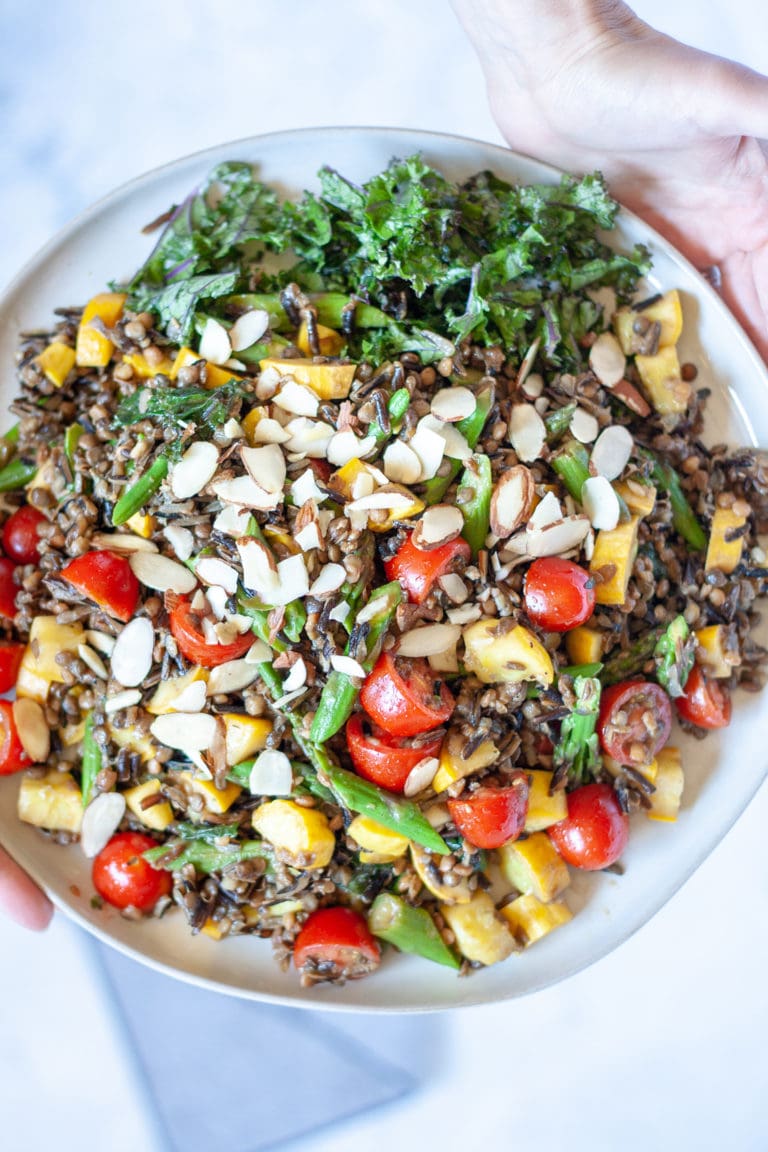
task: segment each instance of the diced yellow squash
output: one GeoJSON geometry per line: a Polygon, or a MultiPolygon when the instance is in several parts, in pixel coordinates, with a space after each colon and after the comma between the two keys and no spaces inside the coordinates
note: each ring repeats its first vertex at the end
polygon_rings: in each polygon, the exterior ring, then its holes
{"type": "Polygon", "coordinates": [[[556,928],[572,919],[572,914],[566,904],[560,900],[545,904],[532,894],[524,894],[503,907],[500,911],[517,943],[526,948],[548,934],[556,928]]]}
{"type": "Polygon", "coordinates": [[[386,860],[394,860],[405,854],[409,846],[408,838],[392,831],[365,816],[359,815],[352,820],[347,830],[347,834],[363,849],[368,853],[376,854],[386,860]]]}
{"type": "Polygon", "coordinates": [[[218,922],[208,917],[200,929],[201,933],[216,941],[219,941],[224,938],[224,934],[218,922]]]}
{"type": "Polygon", "coordinates": [[[143,353],[123,354],[122,361],[133,369],[134,375],[142,379],[148,379],[160,374],[170,377],[174,362],[169,357],[165,356],[157,363],[150,363],[143,353]]]}
{"type": "Polygon", "coordinates": [[[335,837],[326,817],[319,809],[303,807],[290,800],[278,799],[263,803],[253,814],[252,820],[254,828],[290,865],[312,870],[325,868],[331,861],[335,848],[335,837]]]}
{"type": "MultiPolygon", "coordinates": [[[[611,757],[603,754],[602,761],[602,768],[615,778],[623,777],[624,771],[624,766],[620,764],[611,757]]],[[[658,770],[658,765],[655,759],[646,764],[637,766],[635,770],[642,774],[652,785],[654,783],[658,770]]]]}
{"type": "MultiPolygon", "coordinates": [[[[209,390],[222,386],[232,380],[241,380],[242,376],[227,368],[223,368],[205,361],[205,380],[204,387],[209,390]]],[[[181,369],[187,366],[205,359],[199,353],[188,347],[181,347],[169,371],[170,378],[175,381],[181,369]]]]}
{"type": "Polygon", "coordinates": [[[466,878],[462,878],[457,885],[444,884],[444,877],[439,868],[440,857],[417,844],[411,842],[410,849],[411,860],[415,871],[427,890],[447,904],[467,904],[473,896],[466,878]]]}
{"type": "Polygon", "coordinates": [[[156,529],[157,521],[154,516],[140,512],[137,512],[125,522],[125,526],[137,535],[145,539],[150,539],[156,529]]]}
{"type": "Polygon", "coordinates": [[[485,618],[467,626],[463,633],[465,648],[465,665],[468,671],[475,674],[483,683],[517,683],[523,681],[534,681],[546,687],[554,681],[554,669],[550,655],[533,633],[519,624],[507,630],[508,621],[491,618],[485,618]]]}
{"type": "Polygon", "coordinates": [[[433,790],[440,794],[457,781],[494,763],[499,758],[499,752],[492,740],[486,738],[465,760],[459,753],[465,741],[456,733],[449,733],[442,745],[439,760],[439,767],[432,783],[433,790]]]}
{"type": "Polygon", "coordinates": [[[235,713],[223,713],[222,718],[225,725],[226,761],[228,766],[232,766],[248,759],[264,749],[273,726],[271,720],[235,713]]]}
{"type": "MultiPolygon", "coordinates": [[[[339,356],[346,343],[346,339],[339,333],[333,329],[320,324],[316,325],[319,347],[319,354],[330,357],[339,356]]],[[[297,334],[296,345],[305,357],[311,358],[313,354],[309,341],[306,321],[302,321],[297,334]]]]}
{"type": "Polygon", "coordinates": [[[91,321],[98,318],[108,328],[112,328],[122,316],[126,298],[125,294],[115,293],[102,293],[93,297],[84,309],[78,329],[76,340],[76,364],[81,367],[105,367],[111,359],[114,346],[110,340],[91,325],[91,321]]]}
{"type": "Polygon", "coordinates": [[[490,895],[484,891],[477,891],[467,904],[445,904],[440,906],[440,911],[456,938],[456,946],[466,959],[486,965],[491,965],[505,959],[516,950],[514,939],[505,922],[500,918],[490,895]]]}
{"type": "Polygon", "coordinates": [[[172,809],[167,800],[156,802],[145,808],[142,807],[143,801],[160,793],[161,788],[160,781],[156,779],[151,779],[124,792],[127,807],[146,827],[158,831],[163,831],[172,823],[174,818],[172,809]]]}
{"type": "Polygon", "coordinates": [[[249,445],[254,446],[259,443],[254,436],[254,430],[257,424],[263,419],[268,417],[269,411],[265,406],[256,406],[249,411],[240,421],[242,427],[249,445]]]}
{"type": "Polygon", "coordinates": [[[566,649],[570,662],[575,665],[596,663],[600,661],[603,654],[604,632],[586,625],[581,625],[566,633],[565,639],[566,649]]]}
{"type": "Polygon", "coordinates": [[[658,752],[656,757],[657,771],[654,782],[656,791],[650,796],[651,806],[647,813],[650,819],[659,821],[672,822],[677,819],[684,785],[684,777],[680,749],[667,746],[658,752]]]}
{"type": "Polygon", "coordinates": [[[271,367],[282,376],[287,376],[308,387],[321,399],[328,400],[348,398],[356,370],[356,364],[316,363],[311,359],[288,359],[264,358],[259,365],[262,372],[271,367]]]}
{"type": "Polygon", "coordinates": [[[683,328],[683,313],[678,289],[671,289],[665,293],[657,300],[641,310],[640,314],[653,322],[658,322],[661,327],[659,347],[664,348],[675,345],[679,339],[683,328]]]}
{"type": "Polygon", "coordinates": [[[359,860],[361,864],[367,864],[371,865],[391,863],[394,858],[382,853],[378,853],[367,850],[361,849],[359,853],[359,860]]]}
{"type": "Polygon", "coordinates": [[[682,379],[680,366],[676,348],[672,346],[660,349],[654,356],[637,355],[634,360],[642,383],[653,407],[660,415],[679,415],[686,412],[691,397],[692,385],[682,379]]]}
{"type": "Polygon", "coordinates": [[[348,462],[331,474],[327,486],[346,501],[352,500],[356,494],[354,490],[355,481],[363,474],[370,474],[375,486],[376,482],[373,471],[370,466],[357,457],[353,457],[348,462]]]}
{"type": "Polygon", "coordinates": [[[268,525],[264,525],[262,529],[263,534],[273,548],[277,545],[281,546],[289,555],[296,555],[301,553],[301,547],[296,542],[294,538],[286,532],[278,528],[268,525]]]}
{"type": "Polygon", "coordinates": [[[56,661],[56,656],[63,652],[76,652],[79,644],[84,642],[83,628],[78,624],[60,624],[56,616],[38,616],[33,619],[30,631],[29,644],[24,654],[22,663],[35,675],[49,682],[64,683],[63,669],[56,661]]]}
{"type": "Polygon", "coordinates": [[[544,831],[539,831],[523,839],[507,843],[498,850],[498,859],[501,870],[510,884],[523,894],[532,894],[544,902],[555,899],[570,883],[570,874],[567,866],[544,831]]]}
{"type": "Polygon", "coordinates": [[[222,788],[218,788],[211,780],[201,779],[192,771],[183,771],[179,775],[186,790],[198,795],[202,798],[207,809],[211,812],[218,815],[225,814],[241,794],[242,788],[234,783],[228,783],[222,788]]]}
{"type": "Polygon", "coordinates": [[[747,522],[747,515],[742,512],[742,501],[737,501],[734,507],[726,508],[717,507],[714,514],[710,534],[705,565],[706,572],[717,568],[727,574],[732,573],[741,560],[744,542],[743,534],[730,540],[730,535],[743,528],[747,522]]]}
{"type": "Polygon", "coordinates": [[[538,832],[565,818],[567,814],[567,803],[565,790],[561,788],[550,794],[549,790],[553,777],[552,771],[540,769],[528,770],[530,783],[527,814],[524,829],[528,833],[538,832]]]}
{"type": "Polygon", "coordinates": [[[34,671],[29,662],[31,655],[27,649],[20,665],[15,686],[16,696],[32,699],[42,704],[46,702],[49,688],[51,682],[34,671]]]}
{"type": "Polygon", "coordinates": [[[737,650],[732,648],[728,642],[729,630],[725,625],[719,624],[704,627],[694,632],[698,645],[696,652],[696,659],[705,669],[709,677],[716,678],[728,678],[735,667],[741,663],[741,658],[737,650]]]}
{"type": "Polygon", "coordinates": [[[22,821],[47,830],[68,832],[75,834],[80,832],[83,812],[82,798],[80,788],[71,773],[52,770],[38,778],[23,775],[18,796],[18,816],[22,821]]]}
{"type": "Polygon", "coordinates": [[[116,727],[112,722],[108,720],[107,727],[111,740],[121,748],[125,748],[129,751],[138,753],[144,763],[154,757],[157,751],[157,746],[153,741],[151,736],[132,726],[121,728],[116,727]]]}
{"type": "Polygon", "coordinates": [[[596,602],[601,605],[620,606],[626,602],[628,586],[638,548],[638,516],[632,516],[628,522],[618,524],[616,528],[611,530],[602,529],[597,534],[590,566],[591,573],[602,573],[603,579],[596,583],[595,592],[596,602]]]}
{"type": "Polygon", "coordinates": [[[618,495],[623,499],[631,513],[635,514],[641,518],[650,515],[654,508],[658,491],[654,486],[640,483],[637,479],[633,478],[628,480],[613,483],[618,495]]]}
{"type": "Polygon", "coordinates": [[[398,484],[391,483],[386,486],[386,492],[397,492],[410,500],[389,511],[380,509],[368,512],[368,528],[374,532],[381,533],[391,530],[397,522],[414,518],[419,515],[425,508],[424,502],[417,497],[405,486],[398,484]]]}
{"type": "Polygon", "coordinates": [[[52,341],[34,361],[49,381],[57,387],[61,387],[75,364],[76,356],[75,349],[70,346],[59,341],[52,341]]]}
{"type": "Polygon", "coordinates": [[[155,692],[146,705],[146,710],[154,715],[161,715],[175,712],[175,703],[186,688],[198,681],[203,681],[207,682],[209,673],[207,669],[194,665],[189,671],[181,675],[172,677],[160,682],[155,692]]]}

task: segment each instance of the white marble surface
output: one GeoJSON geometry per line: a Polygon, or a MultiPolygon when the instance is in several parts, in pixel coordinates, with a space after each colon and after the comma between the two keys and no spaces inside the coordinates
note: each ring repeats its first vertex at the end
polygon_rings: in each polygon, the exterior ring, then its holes
{"type": "MultiPolygon", "coordinates": [[[[0,160],[1,283],[65,220],[115,185],[163,161],[225,139],[307,124],[387,124],[443,130],[497,140],[476,64],[444,0],[340,0],[214,4],[213,0],[136,0],[129,6],[0,0],[0,160]]],[[[760,1152],[768,1146],[765,1043],[768,1019],[765,983],[768,882],[765,854],[768,792],[764,787],[741,820],[690,882],[655,919],[613,955],[573,980],[517,1003],[455,1014],[445,1019],[445,1048],[425,1072],[425,1087],[406,1102],[300,1144],[304,1152],[350,1152],[368,1146],[413,1150],[434,1144],[446,1152],[478,1148],[532,1152],[692,1149],[760,1152]]],[[[0,920],[0,1147],[11,1152],[162,1152],[125,1047],[77,932],[59,917],[48,934],[38,938],[0,920]]],[[[647,0],[637,8],[648,20],[683,38],[768,71],[768,10],[756,0],[735,5],[647,0]]]]}

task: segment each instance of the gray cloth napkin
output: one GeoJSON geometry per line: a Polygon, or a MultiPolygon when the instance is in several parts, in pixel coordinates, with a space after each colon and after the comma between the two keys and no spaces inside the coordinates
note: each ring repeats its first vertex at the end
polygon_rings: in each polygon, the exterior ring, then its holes
{"type": "Polygon", "coordinates": [[[158,1140],[171,1152],[257,1152],[319,1133],[323,1128],[400,1099],[418,1088],[428,1070],[435,1071],[441,1025],[439,1017],[325,1013],[260,1004],[202,990],[147,969],[112,949],[93,944],[94,955],[125,1030],[148,1101],[157,1120],[158,1140]]]}

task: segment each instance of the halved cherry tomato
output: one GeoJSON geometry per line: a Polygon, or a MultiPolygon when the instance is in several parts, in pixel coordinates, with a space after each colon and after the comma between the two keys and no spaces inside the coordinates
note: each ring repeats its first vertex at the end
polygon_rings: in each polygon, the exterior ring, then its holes
{"type": "Polygon", "coordinates": [[[37,530],[39,524],[46,522],[45,516],[35,507],[27,504],[20,507],[11,515],[4,525],[2,539],[5,553],[18,564],[33,564],[39,561],[39,538],[37,530]]]}
{"type": "Polygon", "coordinates": [[[12,702],[5,700],[0,700],[0,776],[9,775],[31,766],[33,762],[24,750],[19,737],[13,714],[12,702]]]}
{"type": "Polygon", "coordinates": [[[714,679],[708,680],[698,665],[694,665],[688,677],[683,696],[675,699],[675,705],[680,716],[696,726],[707,729],[720,729],[730,724],[732,707],[729,690],[714,679]]]}
{"type": "Polygon", "coordinates": [[[70,561],[61,571],[60,575],[86,596],[116,618],[126,623],[131,620],[136,610],[140,593],[139,583],[126,559],[107,550],[95,550],[87,553],[70,561]]]}
{"type": "Polygon", "coordinates": [[[254,635],[248,632],[238,637],[230,643],[218,645],[208,643],[203,634],[199,616],[192,610],[189,599],[181,597],[169,613],[170,630],[176,641],[180,650],[187,660],[207,668],[212,668],[223,663],[242,657],[254,643],[254,635]]]}
{"type": "Polygon", "coordinates": [[[499,787],[481,784],[475,791],[466,793],[455,799],[449,799],[447,803],[453,821],[461,835],[471,844],[481,849],[494,849],[519,837],[524,828],[528,807],[529,788],[528,775],[519,771],[509,778],[509,784],[499,787]]]}
{"type": "Polygon", "coordinates": [[[461,537],[435,548],[425,551],[418,549],[412,542],[412,534],[409,534],[394,556],[384,562],[384,567],[388,581],[398,580],[405,591],[410,601],[417,603],[423,602],[440,576],[456,570],[461,566],[460,561],[468,561],[472,553],[469,544],[461,537]]]}
{"type": "Polygon", "coordinates": [[[527,614],[534,623],[547,631],[564,633],[586,622],[593,613],[595,605],[595,594],[594,583],[589,572],[574,562],[553,556],[534,560],[526,574],[524,584],[524,601],[527,614]]]}
{"type": "Polygon", "coordinates": [[[19,667],[26,647],[19,643],[0,641],[0,692],[7,692],[14,687],[18,674],[19,667]]]}
{"type": "Polygon", "coordinates": [[[629,819],[621,809],[613,789],[605,783],[593,783],[578,788],[567,795],[568,816],[563,820],[550,826],[547,830],[549,836],[556,849],[567,863],[585,870],[597,870],[605,868],[612,864],[620,857],[626,846],[629,836],[629,819]]]}
{"type": "Polygon", "coordinates": [[[420,741],[415,745],[393,737],[375,726],[366,724],[364,717],[357,713],[348,720],[346,727],[347,746],[356,771],[359,775],[383,788],[396,793],[402,793],[407,779],[413,768],[422,760],[439,756],[443,738],[443,732],[420,741]]]}
{"type": "Polygon", "coordinates": [[[308,969],[308,975],[315,979],[335,980],[340,978],[353,979],[367,975],[378,967],[380,960],[380,949],[378,943],[369,930],[365,918],[359,913],[350,908],[342,906],[333,906],[318,909],[310,915],[296,938],[293,953],[294,966],[299,970],[308,969]]]}
{"type": "Polygon", "coordinates": [[[154,868],[143,856],[144,852],[157,846],[157,842],[145,834],[134,832],[122,832],[113,836],[102,850],[94,859],[92,869],[92,880],[97,893],[112,906],[122,909],[132,906],[142,911],[151,910],[160,898],[172,892],[172,880],[169,873],[154,868]]]}
{"type": "Polygon", "coordinates": [[[414,736],[438,727],[447,722],[455,706],[455,701],[449,689],[436,675],[424,659],[397,658],[389,652],[383,652],[363,684],[360,695],[360,702],[365,711],[378,726],[391,736],[403,737],[414,736]]]}
{"type": "Polygon", "coordinates": [[[15,599],[19,588],[14,580],[15,564],[9,559],[2,557],[0,561],[0,615],[12,619],[16,613],[15,599]]]}
{"type": "Polygon", "coordinates": [[[599,738],[604,752],[620,764],[635,767],[649,764],[670,736],[672,717],[670,699],[662,687],[655,683],[638,679],[617,684],[603,690],[598,723],[599,738]]]}

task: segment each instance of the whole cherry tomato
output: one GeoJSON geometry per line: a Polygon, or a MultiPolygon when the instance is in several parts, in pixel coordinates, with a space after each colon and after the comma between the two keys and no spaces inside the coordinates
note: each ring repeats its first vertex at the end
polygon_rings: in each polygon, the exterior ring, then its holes
{"type": "Polygon", "coordinates": [[[140,593],[139,583],[127,559],[107,550],[98,550],[89,552],[70,561],[61,571],[60,575],[87,597],[106,610],[109,614],[126,623],[131,620],[136,610],[140,593]]]}
{"type": "Polygon", "coordinates": [[[727,688],[715,679],[708,679],[698,665],[694,665],[687,679],[683,696],[676,699],[675,704],[679,715],[692,724],[705,729],[716,729],[729,726],[732,708],[730,694],[727,688]]]}
{"type": "Polygon", "coordinates": [[[181,597],[169,613],[169,626],[181,652],[189,661],[207,668],[212,668],[223,663],[242,657],[254,643],[254,635],[248,632],[238,637],[229,644],[210,644],[203,634],[199,616],[192,610],[189,599],[181,597]]]}
{"type": "Polygon", "coordinates": [[[97,893],[108,903],[115,907],[122,909],[132,906],[141,911],[151,910],[160,898],[172,892],[172,880],[169,873],[156,869],[143,857],[143,853],[157,846],[156,841],[144,834],[136,832],[122,832],[114,835],[94,859],[92,869],[92,880],[97,893]]]}
{"type": "Polygon", "coordinates": [[[522,771],[510,777],[509,783],[499,787],[481,784],[475,791],[462,794],[459,798],[448,800],[447,805],[454,823],[464,839],[476,847],[484,849],[494,849],[519,837],[524,828],[528,809],[529,783],[527,775],[522,771]]]}
{"type": "Polygon", "coordinates": [[[384,566],[388,581],[398,580],[405,591],[410,601],[417,603],[423,602],[440,576],[459,569],[470,559],[471,551],[469,544],[462,537],[426,551],[417,548],[412,542],[412,532],[407,537],[393,557],[385,561],[384,566]]]}
{"type": "Polygon", "coordinates": [[[332,906],[318,909],[310,915],[296,938],[293,953],[294,966],[299,970],[308,969],[308,975],[316,979],[334,980],[340,978],[353,979],[367,975],[378,967],[380,960],[380,949],[378,943],[369,930],[364,916],[350,908],[343,906],[332,906]]]}
{"type": "Polygon", "coordinates": [[[567,863],[585,870],[597,870],[605,868],[612,864],[620,857],[626,846],[629,836],[629,819],[621,809],[613,789],[605,783],[592,783],[578,788],[567,795],[568,816],[563,820],[549,827],[547,832],[556,849],[567,863]]]}
{"type": "Polygon", "coordinates": [[[603,690],[597,727],[603,751],[620,764],[635,767],[649,764],[668,740],[671,729],[672,715],[669,697],[662,687],[655,683],[638,679],[617,684],[603,690]]]}
{"type": "Polygon", "coordinates": [[[39,545],[38,526],[46,521],[46,517],[34,506],[26,504],[16,510],[5,523],[2,536],[3,547],[7,555],[18,564],[36,564],[39,559],[39,545]]]}
{"type": "Polygon", "coordinates": [[[12,774],[31,766],[33,762],[24,750],[19,737],[13,713],[12,703],[7,700],[0,700],[0,776],[12,774]]]}
{"type": "Polygon", "coordinates": [[[455,701],[449,689],[436,675],[424,659],[397,658],[389,652],[383,652],[363,684],[360,694],[360,703],[370,718],[389,735],[400,737],[414,736],[438,727],[447,722],[455,706],[455,701]]]}
{"type": "Polygon", "coordinates": [[[8,692],[14,687],[17,679],[19,667],[26,647],[20,643],[0,641],[0,693],[8,692]]]}
{"type": "Polygon", "coordinates": [[[12,561],[4,557],[0,557],[0,615],[12,619],[16,613],[15,599],[19,588],[14,579],[14,574],[16,566],[12,561]]]}
{"type": "Polygon", "coordinates": [[[564,633],[586,622],[593,613],[595,605],[595,594],[594,583],[589,572],[574,562],[557,557],[544,557],[533,561],[526,574],[524,584],[524,604],[528,617],[541,628],[547,631],[564,633]]]}
{"type": "Polygon", "coordinates": [[[364,717],[357,713],[348,720],[346,727],[347,746],[356,771],[359,775],[383,788],[396,793],[402,793],[407,779],[413,768],[423,759],[439,757],[443,739],[443,732],[421,740],[415,744],[391,736],[375,726],[366,724],[364,717]]]}

